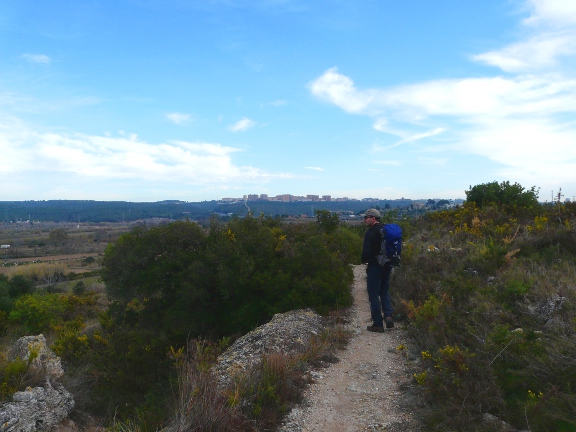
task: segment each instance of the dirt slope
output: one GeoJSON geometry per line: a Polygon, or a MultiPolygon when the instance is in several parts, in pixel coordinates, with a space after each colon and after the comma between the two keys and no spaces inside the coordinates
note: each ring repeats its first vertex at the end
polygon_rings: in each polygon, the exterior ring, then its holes
{"type": "MultiPolygon", "coordinates": [[[[347,349],[338,353],[340,361],[329,368],[315,372],[315,383],[310,386],[305,395],[305,402],[300,406],[292,410],[280,431],[285,432],[301,432],[404,431],[425,431],[418,413],[424,407],[416,394],[412,376],[414,372],[414,360],[409,360],[405,350],[396,350],[401,344],[409,345],[409,338],[399,325],[383,334],[367,332],[365,326],[371,323],[367,296],[364,266],[354,266],[355,281],[353,286],[354,304],[350,311],[349,325],[354,335],[347,349]]],[[[392,289],[397,288],[392,279],[392,289]]]]}

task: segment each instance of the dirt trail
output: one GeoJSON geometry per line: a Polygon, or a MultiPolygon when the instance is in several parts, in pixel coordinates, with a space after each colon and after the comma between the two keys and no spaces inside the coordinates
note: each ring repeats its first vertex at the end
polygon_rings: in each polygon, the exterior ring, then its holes
{"type": "MultiPolygon", "coordinates": [[[[414,366],[413,362],[407,359],[404,351],[396,349],[399,345],[409,343],[407,335],[398,323],[394,329],[386,330],[385,334],[368,332],[365,326],[371,323],[366,289],[365,266],[354,266],[355,281],[353,286],[354,304],[349,313],[349,326],[354,335],[347,348],[337,354],[340,361],[326,369],[314,373],[316,382],[310,386],[305,395],[305,403],[292,410],[280,432],[311,432],[404,431],[425,431],[417,412],[423,407],[414,390],[412,374],[414,366]]],[[[395,288],[393,279],[390,288],[395,288]]]]}

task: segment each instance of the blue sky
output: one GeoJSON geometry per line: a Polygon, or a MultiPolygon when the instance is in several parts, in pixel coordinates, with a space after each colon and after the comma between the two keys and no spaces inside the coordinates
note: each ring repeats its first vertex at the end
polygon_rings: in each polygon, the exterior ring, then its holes
{"type": "Polygon", "coordinates": [[[77,199],[151,201],[170,199],[197,201],[254,194],[313,194],[357,198],[463,198],[470,185],[503,180],[540,188],[540,199],[547,200],[561,188],[566,199],[576,196],[576,1],[568,0],[401,1],[397,0],[196,0],[2,0],[0,10],[0,200],[77,199]]]}

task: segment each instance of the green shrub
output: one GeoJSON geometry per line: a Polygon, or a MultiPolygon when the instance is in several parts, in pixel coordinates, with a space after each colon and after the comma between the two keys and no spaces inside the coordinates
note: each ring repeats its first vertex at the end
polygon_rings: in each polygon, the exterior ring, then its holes
{"type": "Polygon", "coordinates": [[[505,181],[501,183],[495,181],[490,183],[482,184],[471,187],[466,193],[467,202],[474,202],[478,208],[482,208],[488,205],[504,205],[510,209],[519,207],[526,209],[539,207],[538,198],[538,192],[534,185],[531,189],[525,190],[518,182],[511,185],[509,181],[505,181]]]}
{"type": "Polygon", "coordinates": [[[31,363],[38,357],[39,353],[37,349],[31,348],[29,358],[25,360],[18,358],[11,361],[7,360],[5,354],[0,355],[0,403],[8,402],[16,391],[21,391],[30,386],[36,386],[42,383],[45,379],[45,374],[39,373],[34,369],[30,369],[31,363]]]}
{"type": "Polygon", "coordinates": [[[338,259],[342,262],[353,264],[360,264],[360,253],[362,246],[362,240],[363,238],[351,230],[346,228],[340,228],[331,233],[327,240],[327,248],[335,253],[338,259]]]}
{"type": "Polygon", "coordinates": [[[16,301],[15,305],[9,316],[10,320],[23,326],[26,333],[34,334],[38,334],[48,329],[62,319],[68,309],[66,303],[62,301],[61,295],[57,294],[36,294],[22,297],[16,301]]]}
{"type": "Polygon", "coordinates": [[[9,401],[11,397],[16,391],[20,390],[24,381],[26,373],[28,369],[28,363],[18,358],[15,360],[8,363],[5,359],[1,359],[0,364],[0,401],[5,402],[9,401]]]}
{"type": "Polygon", "coordinates": [[[56,330],[62,323],[95,316],[96,300],[96,295],[85,296],[81,298],[74,295],[68,295],[56,293],[42,293],[38,292],[33,294],[20,297],[16,302],[13,309],[8,316],[9,321],[22,326],[22,332],[28,334],[37,334],[52,330],[56,330]]]}
{"type": "Polygon", "coordinates": [[[88,336],[80,334],[81,331],[85,326],[84,320],[78,316],[75,320],[65,322],[57,324],[53,324],[53,329],[57,331],[57,336],[52,347],[53,351],[65,361],[78,360],[83,359],[88,352],[89,348],[89,343],[88,336]]]}
{"type": "Polygon", "coordinates": [[[14,306],[15,299],[23,295],[31,293],[34,291],[34,287],[31,281],[23,276],[18,274],[9,279],[6,275],[0,274],[0,311],[6,314],[10,313],[14,306]]]}
{"type": "Polygon", "coordinates": [[[114,318],[135,324],[167,330],[181,339],[189,335],[210,334],[216,336],[226,335],[231,327],[238,331],[246,331],[268,320],[276,313],[303,307],[311,307],[323,313],[351,302],[349,287],[353,275],[347,263],[356,239],[349,234],[338,230],[329,236],[311,225],[283,226],[278,220],[248,217],[243,219],[233,219],[227,224],[213,223],[208,234],[192,222],[179,222],[145,231],[139,230],[121,237],[115,245],[109,247],[105,255],[103,278],[107,285],[107,293],[119,304],[111,310],[114,318]]]}
{"type": "Polygon", "coordinates": [[[83,281],[79,281],[74,285],[73,289],[73,293],[78,296],[84,294],[86,289],[83,281]]]}
{"type": "MultiPolygon", "coordinates": [[[[119,406],[119,415],[126,416],[145,411],[152,416],[154,412],[162,413],[162,396],[169,384],[170,370],[166,363],[170,347],[184,346],[189,337],[205,337],[218,338],[246,332],[270,319],[274,314],[308,306],[323,314],[351,304],[350,285],[354,276],[348,260],[359,257],[362,238],[349,230],[324,224],[285,224],[276,219],[249,216],[242,218],[233,218],[225,224],[213,218],[208,231],[189,221],[174,223],[149,229],[140,228],[119,238],[117,243],[108,247],[103,260],[103,280],[112,303],[100,319],[102,330],[89,337],[86,354],[94,368],[94,408],[104,415],[108,406],[119,406]]],[[[79,343],[78,352],[83,352],[83,342],[72,332],[61,337],[62,351],[71,352],[79,343]]],[[[253,406],[263,406],[273,402],[272,394],[261,389],[262,396],[253,406]]]]}
{"type": "Polygon", "coordinates": [[[576,252],[576,218],[573,205],[540,206],[534,204],[535,190],[526,191],[506,184],[487,185],[494,188],[474,188],[469,192],[480,193],[478,202],[472,193],[464,206],[452,210],[433,213],[411,223],[410,243],[414,252],[395,273],[394,285],[402,288],[392,291],[397,303],[403,301],[396,311],[408,315],[410,332],[428,357],[424,359],[424,367],[414,378],[427,390],[433,410],[427,421],[434,430],[483,430],[482,415],[489,411],[517,428],[538,431],[576,431],[576,389],[573,378],[576,371],[576,292],[574,288],[576,252]],[[501,189],[518,194],[499,195],[501,189]]]}
{"type": "Polygon", "coordinates": [[[327,210],[314,210],[319,228],[327,234],[333,233],[339,227],[340,223],[339,214],[331,212],[327,210]]]}
{"type": "Polygon", "coordinates": [[[8,284],[9,288],[9,294],[11,298],[17,298],[23,295],[33,293],[34,289],[33,283],[22,275],[14,275],[10,280],[8,284]]]}

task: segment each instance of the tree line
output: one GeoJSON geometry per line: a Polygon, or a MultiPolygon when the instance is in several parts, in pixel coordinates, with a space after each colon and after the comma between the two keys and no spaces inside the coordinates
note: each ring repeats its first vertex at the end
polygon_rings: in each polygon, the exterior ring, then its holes
{"type": "Polygon", "coordinates": [[[88,222],[99,223],[108,222],[119,223],[154,218],[163,218],[173,220],[208,220],[214,213],[224,218],[235,215],[242,217],[250,213],[270,216],[299,217],[303,215],[314,219],[315,210],[326,210],[334,212],[347,212],[358,214],[369,207],[375,207],[392,210],[409,207],[414,201],[407,199],[405,200],[379,200],[369,203],[361,201],[327,202],[286,202],[256,201],[225,204],[214,201],[194,202],[172,201],[150,202],[101,201],[81,200],[14,201],[0,202],[0,221],[8,222],[24,221],[28,220],[45,222],[46,221],[75,223],[80,222],[88,222]]]}

